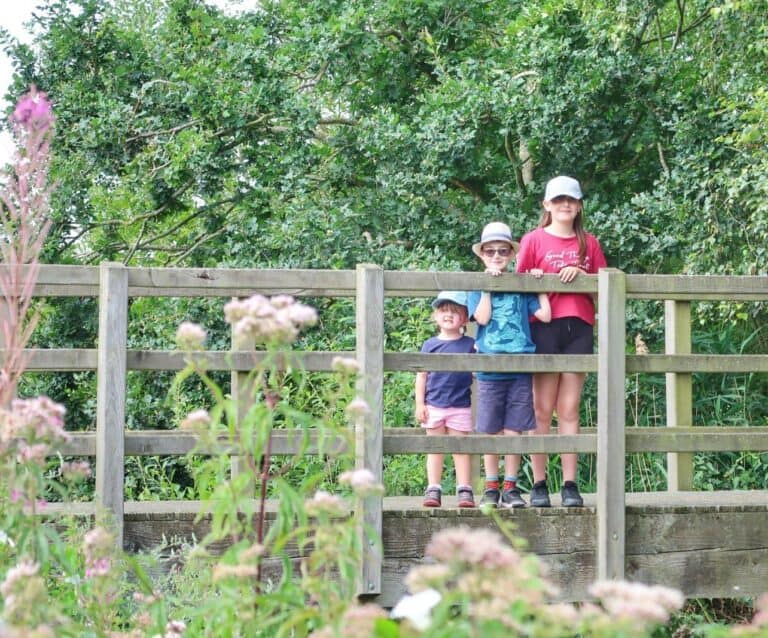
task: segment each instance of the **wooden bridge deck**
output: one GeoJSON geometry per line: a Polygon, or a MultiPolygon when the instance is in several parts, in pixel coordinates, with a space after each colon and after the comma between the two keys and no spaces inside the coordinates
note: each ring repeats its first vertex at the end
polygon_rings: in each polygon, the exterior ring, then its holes
{"type": "MultiPolygon", "coordinates": [[[[768,491],[729,491],[725,492],[676,492],[626,493],[626,576],[629,580],[675,587],[691,598],[756,596],[768,590],[768,491]]],[[[596,564],[597,527],[595,494],[584,494],[585,508],[561,508],[558,494],[552,494],[553,508],[529,508],[499,511],[502,521],[514,523],[517,535],[526,540],[530,551],[538,555],[548,566],[550,580],[559,588],[561,600],[583,600],[588,598],[588,586],[597,579],[596,564]]],[[[495,528],[495,523],[478,509],[455,508],[455,497],[445,495],[443,508],[427,509],[421,506],[421,497],[384,497],[382,533],[384,552],[382,567],[382,593],[374,599],[384,606],[392,606],[405,592],[403,581],[410,568],[424,562],[424,549],[433,535],[443,529],[460,525],[495,528]]],[[[201,538],[208,530],[207,518],[194,522],[202,504],[198,501],[146,501],[125,503],[124,544],[131,551],[148,550],[158,546],[166,539],[201,538]]],[[[88,517],[94,511],[91,503],[49,505],[49,514],[69,513],[88,517]]],[[[275,512],[275,502],[267,501],[267,513],[275,512]]],[[[301,557],[295,551],[292,558],[297,564],[301,557]]]]}

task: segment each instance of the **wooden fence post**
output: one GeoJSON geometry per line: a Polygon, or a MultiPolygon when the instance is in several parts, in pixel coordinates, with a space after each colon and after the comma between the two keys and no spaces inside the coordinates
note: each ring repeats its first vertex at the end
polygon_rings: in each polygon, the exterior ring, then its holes
{"type": "Polygon", "coordinates": [[[625,372],[626,362],[625,343],[626,331],[625,322],[626,282],[624,273],[616,269],[601,269],[598,275],[598,299],[599,321],[598,339],[597,456],[597,580],[624,579],[625,563],[625,392],[625,372]]]}
{"type": "MultiPolygon", "coordinates": [[[[692,427],[692,373],[666,373],[666,418],[668,427],[692,427]]],[[[665,300],[665,354],[691,354],[691,325],[690,321],[691,305],[688,301],[665,300]]],[[[668,492],[693,490],[693,453],[667,453],[668,492]]]]}
{"type": "Polygon", "coordinates": [[[97,367],[96,461],[96,473],[95,500],[97,517],[107,515],[114,531],[117,548],[123,548],[124,498],[125,418],[128,299],[128,270],[120,263],[103,262],[100,266],[99,321],[97,367]]]}
{"type": "MultiPolygon", "coordinates": [[[[383,405],[384,303],[384,270],[378,266],[369,264],[359,264],[356,270],[356,355],[360,370],[358,393],[370,406],[370,413],[356,418],[355,433],[356,467],[370,469],[379,483],[383,483],[383,405]]],[[[376,595],[381,593],[382,559],[381,547],[383,496],[368,496],[363,499],[361,511],[356,512],[360,528],[359,532],[363,546],[363,559],[358,590],[358,595],[376,595]]]]}

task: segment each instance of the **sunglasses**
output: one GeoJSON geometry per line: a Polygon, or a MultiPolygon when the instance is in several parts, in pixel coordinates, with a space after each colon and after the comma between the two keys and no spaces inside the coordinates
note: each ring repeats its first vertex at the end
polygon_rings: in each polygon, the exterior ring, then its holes
{"type": "Polygon", "coordinates": [[[482,251],[483,255],[487,257],[492,257],[496,255],[502,257],[506,257],[510,256],[512,252],[511,248],[483,248],[482,251]]]}

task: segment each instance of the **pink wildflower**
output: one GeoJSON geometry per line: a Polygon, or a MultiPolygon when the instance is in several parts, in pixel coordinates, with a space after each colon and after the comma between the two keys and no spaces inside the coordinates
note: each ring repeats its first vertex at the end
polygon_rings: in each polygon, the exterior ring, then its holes
{"type": "Polygon", "coordinates": [[[666,623],[669,618],[670,612],[680,609],[684,603],[684,598],[679,591],[660,586],[650,586],[640,583],[632,583],[624,581],[599,581],[590,588],[590,593],[600,600],[603,606],[609,614],[615,617],[640,622],[660,624],[666,623]]]}
{"type": "Polygon", "coordinates": [[[330,494],[326,491],[318,490],[315,494],[313,498],[305,502],[305,508],[309,516],[316,516],[323,514],[330,516],[344,516],[349,512],[348,508],[339,496],[330,494]]]}
{"type": "Polygon", "coordinates": [[[179,427],[185,430],[195,430],[199,428],[205,428],[211,424],[211,418],[209,412],[203,409],[198,409],[188,414],[182,421],[179,427]]]}
{"type": "Polygon", "coordinates": [[[202,350],[207,336],[206,332],[202,327],[195,323],[191,322],[182,322],[177,329],[175,341],[179,348],[186,351],[197,351],[202,350]]]}
{"type": "Polygon", "coordinates": [[[359,363],[355,359],[346,357],[335,356],[332,360],[331,367],[334,371],[349,375],[353,375],[358,373],[360,369],[359,363]]]}
{"type": "Polygon", "coordinates": [[[258,575],[258,567],[251,565],[235,565],[219,563],[214,566],[212,573],[212,579],[215,582],[230,578],[240,579],[253,578],[258,575]]]}
{"type": "Polygon", "coordinates": [[[96,527],[84,534],[83,544],[83,548],[85,559],[85,578],[102,577],[108,575],[111,568],[111,562],[110,558],[111,554],[114,550],[114,541],[111,534],[101,527],[96,527]]]}
{"type": "Polygon", "coordinates": [[[30,561],[23,561],[7,571],[4,581],[0,585],[0,594],[6,599],[11,595],[20,581],[37,575],[40,567],[38,563],[30,561]]]}
{"type": "Polygon", "coordinates": [[[90,463],[86,461],[73,461],[71,462],[63,462],[61,465],[61,474],[64,479],[72,482],[79,481],[92,477],[92,472],[90,463]]]}
{"type": "Polygon", "coordinates": [[[366,468],[362,468],[354,471],[346,471],[339,476],[339,483],[344,484],[348,484],[358,496],[365,496],[379,494],[383,492],[383,487],[372,472],[366,468]]]}
{"type": "Polygon", "coordinates": [[[346,409],[347,414],[352,417],[360,417],[369,415],[371,412],[370,408],[367,402],[360,397],[355,397],[348,405],[346,409]]]}
{"type": "Polygon", "coordinates": [[[47,97],[46,93],[37,91],[35,87],[32,87],[31,91],[20,99],[12,115],[12,120],[17,124],[25,129],[31,130],[44,131],[51,127],[53,120],[53,114],[51,105],[47,97]]]}
{"type": "Polygon", "coordinates": [[[247,343],[265,344],[270,343],[290,343],[295,340],[301,327],[315,324],[318,316],[313,308],[296,302],[293,298],[287,295],[278,295],[268,299],[262,295],[256,294],[245,300],[232,299],[224,308],[225,320],[232,325],[235,342],[240,344],[247,343]]]}

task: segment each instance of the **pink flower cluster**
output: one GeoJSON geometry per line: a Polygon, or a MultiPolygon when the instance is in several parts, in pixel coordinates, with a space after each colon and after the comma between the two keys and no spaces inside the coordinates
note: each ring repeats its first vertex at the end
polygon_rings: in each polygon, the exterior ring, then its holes
{"type": "Polygon", "coordinates": [[[447,529],[435,535],[426,548],[426,555],[444,563],[461,563],[480,567],[485,570],[508,569],[514,569],[521,563],[522,555],[505,543],[499,534],[489,529],[471,529],[464,526],[454,528],[447,529]]]}
{"type": "Polygon", "coordinates": [[[651,586],[640,583],[621,581],[600,581],[591,585],[590,593],[601,601],[603,607],[612,617],[637,623],[665,624],[669,619],[671,612],[681,609],[685,601],[682,593],[677,590],[657,585],[651,586]]]}
{"type": "Polygon", "coordinates": [[[305,502],[305,509],[308,515],[316,517],[322,515],[333,517],[340,517],[349,514],[349,508],[345,503],[342,498],[337,495],[332,494],[324,490],[318,490],[313,497],[305,502]]]}
{"type": "Polygon", "coordinates": [[[367,638],[377,634],[375,625],[377,620],[386,618],[386,612],[380,607],[374,604],[369,603],[365,604],[354,604],[347,609],[340,619],[338,629],[329,625],[310,634],[311,638],[367,638]]]}
{"type": "Polygon", "coordinates": [[[34,86],[33,86],[29,93],[25,94],[18,102],[11,118],[16,125],[27,130],[45,132],[52,126],[54,119],[51,104],[45,92],[38,92],[34,86]]]}
{"type": "MultiPolygon", "coordinates": [[[[32,621],[32,616],[46,598],[45,583],[39,575],[39,564],[31,561],[23,561],[9,570],[0,586],[0,593],[4,602],[3,616],[15,625],[22,625],[32,621]]],[[[4,626],[0,623],[0,635],[4,626]]]]}
{"type": "Polygon", "coordinates": [[[234,298],[224,306],[225,319],[233,328],[235,344],[247,344],[252,342],[258,344],[288,344],[293,342],[302,328],[315,325],[318,318],[315,309],[295,301],[290,295],[279,295],[268,298],[257,293],[245,300],[234,298]]]}
{"type": "Polygon", "coordinates": [[[92,477],[92,472],[90,463],[86,461],[71,461],[69,462],[63,462],[60,469],[62,477],[67,481],[74,482],[80,481],[92,477]]]}
{"type": "Polygon", "coordinates": [[[203,409],[199,409],[190,413],[184,418],[180,424],[180,429],[194,431],[208,427],[211,423],[211,417],[207,410],[203,409]]]}
{"type": "Polygon", "coordinates": [[[114,544],[114,540],[111,534],[101,527],[96,527],[84,534],[83,549],[85,560],[85,578],[94,578],[107,576],[110,572],[111,566],[111,556],[115,549],[114,544]]]}
{"type": "Polygon", "coordinates": [[[362,468],[356,470],[343,472],[339,477],[339,483],[349,485],[357,496],[363,497],[368,496],[382,494],[384,490],[383,486],[376,478],[372,471],[366,468],[362,468]]]}
{"type": "Polygon", "coordinates": [[[65,408],[46,397],[43,396],[31,399],[15,399],[11,402],[10,409],[0,409],[0,454],[9,453],[15,454],[17,462],[22,463],[32,462],[39,465],[43,464],[52,446],[71,439],[71,435],[64,430],[64,420],[65,408]]]}
{"type": "Polygon", "coordinates": [[[203,350],[203,346],[207,336],[206,332],[202,327],[195,323],[191,322],[182,322],[179,326],[176,333],[175,340],[178,348],[185,351],[198,351],[203,350]]]}

